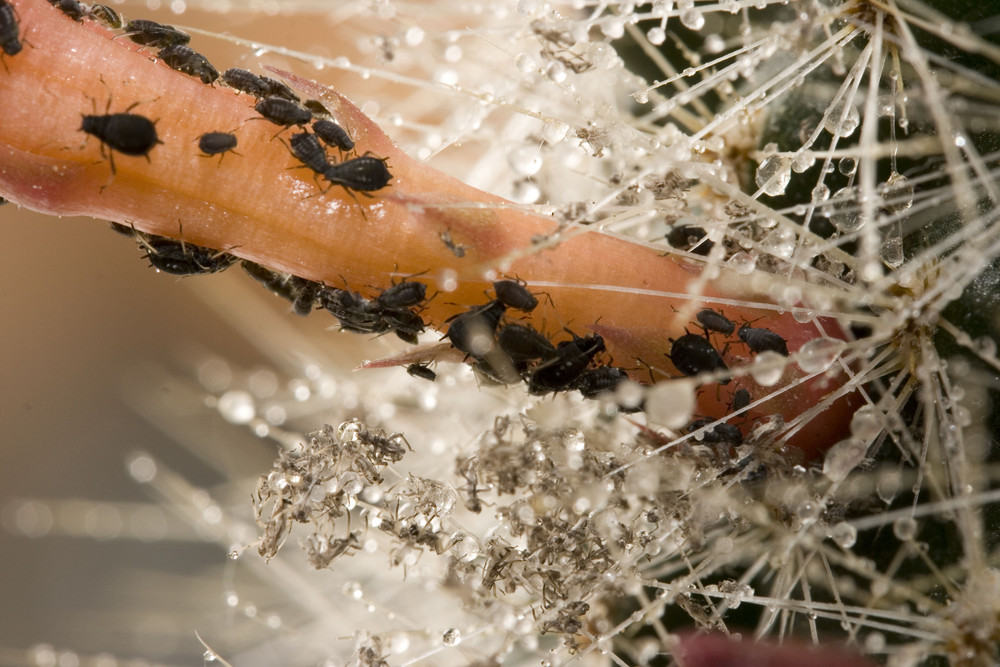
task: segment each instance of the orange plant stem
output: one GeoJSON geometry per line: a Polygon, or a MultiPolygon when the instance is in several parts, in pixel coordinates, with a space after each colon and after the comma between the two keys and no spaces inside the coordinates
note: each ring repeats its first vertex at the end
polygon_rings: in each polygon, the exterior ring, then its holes
{"type": "MultiPolygon", "coordinates": [[[[31,209],[56,215],[83,214],[131,225],[139,230],[226,251],[280,271],[371,295],[400,275],[413,274],[448,293],[431,300],[423,314],[436,329],[466,305],[485,303],[490,277],[504,275],[544,284],[553,304],[542,302],[533,319],[554,336],[564,325],[579,333],[600,330],[615,364],[633,369],[645,365],[679,376],[664,354],[690,323],[691,307],[684,295],[698,268],[644,246],[593,231],[572,230],[556,244],[535,250],[532,242],[555,232],[557,223],[466,185],[407,156],[345,97],[330,89],[291,75],[287,77],[304,96],[319,98],[354,137],[359,155],[368,151],[387,159],[393,182],[370,197],[359,194],[355,200],[340,186],[322,194],[308,169],[302,169],[276,134],[278,127],[258,118],[252,97],[171,70],[149,51],[89,20],[74,22],[43,0],[15,0],[25,49],[4,59],[8,71],[0,72],[0,195],[31,209]],[[110,97],[109,113],[129,111],[154,120],[161,142],[145,157],[114,154],[114,177],[98,140],[80,131],[82,114],[104,113],[110,97]],[[200,156],[196,141],[203,132],[235,130],[240,155],[228,155],[222,160],[200,156]],[[440,239],[444,231],[467,250],[459,259],[440,239]]],[[[788,316],[727,305],[725,314],[735,321],[752,321],[782,334],[793,351],[814,334],[788,316]]],[[[814,403],[826,390],[814,382],[779,397],[767,409],[793,416],[814,403]]],[[[699,411],[720,416],[727,396],[703,389],[699,411]]],[[[710,285],[701,293],[708,298],[720,296],[710,285]]],[[[790,366],[784,381],[794,381],[797,371],[790,366]]],[[[797,438],[806,450],[811,434],[797,438]]],[[[833,416],[843,421],[847,414],[841,409],[833,416]]]]}

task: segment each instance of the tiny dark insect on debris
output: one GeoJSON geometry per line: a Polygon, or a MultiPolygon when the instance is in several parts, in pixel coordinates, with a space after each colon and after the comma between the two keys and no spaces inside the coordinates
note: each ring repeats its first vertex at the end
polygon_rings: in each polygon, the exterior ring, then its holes
{"type": "Polygon", "coordinates": [[[344,128],[330,120],[322,119],[314,122],[312,125],[313,130],[320,139],[329,146],[338,148],[342,152],[350,151],[354,149],[355,143],[344,128]]]}
{"type": "MultiPolygon", "coordinates": [[[[669,356],[675,367],[685,375],[693,376],[703,373],[728,370],[727,366],[719,353],[704,336],[696,334],[686,334],[673,342],[669,356]]],[[[719,384],[726,384],[731,380],[725,379],[719,384]]]]}
{"type": "Polygon", "coordinates": [[[290,140],[290,149],[295,157],[306,166],[318,174],[322,174],[330,165],[325,151],[315,135],[308,133],[295,133],[290,140]]]}
{"type": "Polygon", "coordinates": [[[247,70],[240,68],[231,68],[226,70],[221,74],[221,78],[225,84],[241,92],[249,94],[259,98],[266,97],[267,87],[263,80],[257,75],[247,70]]]}
{"type": "Polygon", "coordinates": [[[267,120],[277,125],[287,126],[296,125],[303,125],[310,122],[312,118],[311,113],[294,102],[280,97],[272,97],[263,98],[255,105],[255,109],[267,120]]]}
{"type": "Polygon", "coordinates": [[[50,3],[68,17],[76,21],[80,21],[88,15],[88,10],[77,0],[49,0],[50,3]]]}
{"type": "Polygon", "coordinates": [[[376,191],[387,186],[393,178],[387,167],[385,159],[367,155],[348,160],[341,163],[330,165],[322,175],[332,184],[341,186],[348,190],[354,190],[364,192],[376,191]]]}
{"type": "Polygon", "coordinates": [[[703,309],[696,314],[696,319],[706,331],[713,331],[725,334],[730,336],[735,330],[735,324],[721,313],[710,309],[703,309]]]}
{"type": "Polygon", "coordinates": [[[714,246],[713,242],[706,238],[707,234],[703,228],[695,226],[684,225],[673,228],[666,236],[668,242],[672,247],[689,251],[696,254],[707,256],[714,246]]]}
{"type": "Polygon", "coordinates": [[[751,396],[748,390],[743,387],[732,394],[730,406],[730,412],[736,412],[748,406],[751,401],[751,396]]]}
{"type": "Polygon", "coordinates": [[[90,16],[95,19],[100,21],[112,29],[120,29],[124,27],[124,22],[120,14],[115,10],[107,5],[95,3],[90,8],[90,16]]]}
{"type": "Polygon", "coordinates": [[[789,356],[786,340],[776,333],[766,328],[753,328],[744,323],[740,328],[737,334],[740,339],[755,353],[760,353],[766,351],[771,351],[776,352],[784,356],[789,356]]]}
{"type": "Polygon", "coordinates": [[[407,308],[418,305],[425,300],[427,285],[421,282],[405,280],[386,289],[377,297],[376,301],[379,307],[385,309],[392,309],[407,308]]]}
{"type": "Polygon", "coordinates": [[[23,46],[20,39],[19,24],[15,8],[8,0],[0,0],[0,47],[5,55],[12,56],[17,54],[22,50],[23,46]]]}
{"type": "Polygon", "coordinates": [[[465,256],[465,246],[455,243],[451,236],[450,230],[445,230],[438,235],[447,248],[449,248],[456,257],[461,258],[465,256]]]}
{"type": "Polygon", "coordinates": [[[209,132],[200,136],[198,142],[199,148],[205,157],[210,157],[216,155],[220,155],[220,164],[223,156],[226,152],[234,151],[237,146],[238,142],[237,138],[234,134],[222,132],[209,132]]]}
{"type": "Polygon", "coordinates": [[[6,198],[0,197],[0,205],[6,204],[7,202],[6,198]]]}
{"type": "Polygon", "coordinates": [[[475,307],[450,319],[449,328],[445,335],[454,347],[464,353],[476,358],[482,357],[494,347],[496,330],[507,307],[497,299],[485,305],[475,307]]]}
{"type": "Polygon", "coordinates": [[[125,26],[125,36],[137,44],[157,48],[161,48],[173,45],[180,45],[187,44],[190,40],[190,35],[179,30],[170,25],[162,24],[149,20],[129,20],[125,26]]]}
{"type": "Polygon", "coordinates": [[[538,304],[537,298],[528,291],[525,285],[517,281],[505,279],[493,282],[494,291],[497,299],[504,303],[507,307],[526,312],[532,311],[538,304]]]}
{"type": "MultiPolygon", "coordinates": [[[[112,175],[116,173],[113,152],[117,152],[131,156],[144,156],[149,162],[149,153],[157,144],[161,144],[156,131],[156,122],[138,114],[129,113],[139,102],[131,104],[124,113],[83,115],[80,130],[99,139],[101,143],[101,154],[105,156],[105,148],[110,162],[112,175]]],[[[109,99],[106,111],[110,108],[111,100],[109,99]]]]}
{"type": "MultiPolygon", "coordinates": [[[[739,428],[733,425],[726,423],[720,423],[706,430],[701,435],[701,442],[707,444],[716,444],[739,445],[743,443],[743,435],[739,428]]],[[[692,422],[688,427],[688,432],[693,433],[716,421],[713,417],[699,419],[692,422]]]]}
{"type": "Polygon", "coordinates": [[[574,336],[573,340],[560,342],[557,346],[557,353],[555,357],[541,364],[532,372],[528,382],[529,393],[540,394],[567,389],[576,382],[596,355],[605,350],[604,339],[598,334],[591,334],[584,337],[574,336]]]}
{"type": "Polygon", "coordinates": [[[158,58],[174,70],[199,78],[205,84],[211,84],[219,78],[219,73],[204,56],[184,44],[172,44],[161,49],[158,53],[158,58]]]}
{"type": "Polygon", "coordinates": [[[414,363],[409,365],[406,372],[412,376],[435,382],[437,376],[436,373],[425,364],[414,363]]]}
{"type": "Polygon", "coordinates": [[[279,97],[296,103],[300,101],[299,96],[288,86],[284,83],[271,77],[261,76],[260,79],[265,87],[265,96],[270,97],[279,97]]]}

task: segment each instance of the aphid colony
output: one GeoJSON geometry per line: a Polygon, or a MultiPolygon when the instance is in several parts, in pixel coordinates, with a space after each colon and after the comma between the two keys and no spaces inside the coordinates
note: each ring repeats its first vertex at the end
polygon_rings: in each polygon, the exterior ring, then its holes
{"type": "MultiPolygon", "coordinates": [[[[485,304],[476,306],[451,318],[445,336],[455,348],[466,354],[480,378],[490,382],[508,384],[525,381],[531,394],[544,394],[561,391],[578,390],[587,398],[595,398],[604,392],[612,392],[628,378],[626,370],[612,366],[592,366],[597,355],[605,350],[604,339],[597,333],[581,337],[571,333],[572,338],[554,344],[540,332],[528,325],[504,321],[508,309],[530,312],[538,305],[538,300],[523,284],[512,280],[501,280],[493,283],[495,299],[485,304]]],[[[619,405],[621,411],[638,411],[641,405],[619,405]]],[[[420,373],[414,368],[411,373],[420,373]]]]}
{"type": "MultiPolygon", "coordinates": [[[[779,334],[764,328],[753,328],[746,322],[739,327],[722,313],[711,309],[703,309],[694,316],[704,333],[688,333],[672,341],[671,351],[666,355],[680,372],[688,376],[699,376],[704,375],[715,378],[718,383],[724,385],[729,383],[728,368],[721,353],[714,347],[711,338],[712,334],[730,336],[735,332],[738,338],[754,354],[770,351],[788,357],[787,342],[779,334]]],[[[737,445],[742,443],[743,435],[737,426],[721,422],[710,428],[705,428],[717,420],[711,418],[698,418],[687,427],[690,433],[701,431],[701,441],[708,444],[737,445]]],[[[751,403],[751,395],[745,387],[733,392],[730,407],[730,412],[739,412],[751,403]]],[[[729,348],[730,341],[726,343],[724,350],[729,348]]]]}
{"type": "MultiPolygon", "coordinates": [[[[103,4],[85,5],[76,0],[49,0],[54,7],[75,21],[98,20],[141,46],[159,49],[157,58],[173,69],[211,84],[221,79],[222,84],[258,99],[254,108],[264,120],[286,128],[311,125],[311,129],[292,134],[286,145],[293,156],[314,174],[347,191],[372,192],[387,186],[392,178],[384,159],[369,154],[332,163],[324,145],[344,155],[356,147],[347,131],[330,119],[330,112],[317,100],[302,101],[285,83],[235,67],[219,73],[206,58],[187,46],[191,36],[171,26],[147,20],[126,20],[115,10],[103,4]]],[[[493,283],[495,299],[452,317],[444,337],[465,356],[482,380],[506,384],[525,381],[531,394],[576,390],[589,399],[614,390],[629,377],[625,369],[594,362],[605,349],[603,337],[595,333],[554,343],[530,325],[506,321],[507,309],[530,313],[539,302],[519,281],[500,280],[493,283]]],[[[304,317],[318,306],[336,316],[343,330],[379,335],[391,332],[412,345],[426,325],[417,311],[427,297],[425,283],[403,280],[370,300],[354,292],[272,270],[229,253],[139,231],[113,222],[115,231],[135,239],[153,268],[176,276],[220,272],[239,261],[248,274],[276,294],[290,301],[294,312],[304,317]]],[[[720,312],[704,308],[695,317],[704,334],[688,333],[673,341],[667,357],[684,376],[710,375],[723,385],[730,382],[723,356],[712,343],[712,335],[735,336],[755,354],[768,351],[788,356],[786,341],[776,333],[744,323],[739,327],[720,312]]],[[[159,141],[155,121],[131,112],[139,103],[134,103],[123,112],[110,114],[110,98],[104,114],[83,115],[80,130],[99,139],[115,173],[113,153],[147,158],[159,141]]],[[[9,0],[0,0],[0,57],[17,55],[23,48],[17,14],[9,0]]],[[[720,423],[709,429],[712,418],[698,418],[689,425],[689,432],[701,431],[699,439],[709,444],[741,444],[742,432],[732,424],[720,423]]],[[[702,228],[680,226],[667,235],[670,245],[705,255],[713,248],[702,228]]],[[[239,140],[233,132],[208,131],[196,139],[202,158],[234,152],[239,140]]],[[[406,369],[411,375],[433,381],[437,374],[425,363],[414,363],[406,369]]],[[[733,392],[731,410],[738,413],[752,401],[746,388],[733,392]]],[[[460,257],[465,252],[445,234],[442,240],[460,257]]],[[[618,406],[622,411],[641,411],[642,404],[618,406]]]]}
{"type": "MultiPolygon", "coordinates": [[[[111,29],[123,31],[116,38],[125,37],[142,46],[157,49],[156,58],[176,71],[198,78],[205,84],[212,84],[221,79],[226,86],[258,98],[254,108],[263,119],[284,127],[312,125],[313,134],[306,132],[294,134],[289,147],[294,156],[333,186],[341,186],[354,198],[354,190],[365,194],[385,188],[393,178],[384,159],[368,154],[337,162],[329,161],[320,141],[343,154],[354,150],[355,144],[347,131],[332,120],[329,111],[317,100],[307,100],[304,104],[291,88],[280,81],[239,68],[231,68],[221,74],[204,56],[189,47],[190,35],[172,26],[141,19],[127,21],[115,10],[103,4],[86,5],[76,0],[49,0],[54,7],[76,22],[88,19],[102,22],[111,29]]],[[[156,122],[132,111],[139,103],[134,103],[123,112],[110,114],[111,98],[103,114],[83,115],[80,131],[97,138],[101,143],[101,153],[109,158],[113,176],[115,172],[114,153],[150,159],[150,152],[161,142],[156,130],[156,122]]],[[[0,58],[17,55],[24,49],[16,10],[9,0],[0,0],[0,58]]],[[[208,131],[196,140],[202,156],[221,155],[235,151],[239,141],[233,132],[208,131]]]]}

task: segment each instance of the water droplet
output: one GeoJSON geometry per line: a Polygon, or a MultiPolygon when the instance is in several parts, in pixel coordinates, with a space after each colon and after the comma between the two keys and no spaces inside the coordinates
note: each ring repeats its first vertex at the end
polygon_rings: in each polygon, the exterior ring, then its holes
{"type": "Polygon", "coordinates": [[[445,645],[451,646],[455,646],[461,643],[462,638],[461,633],[457,628],[450,628],[445,631],[442,637],[442,640],[445,645]]]}
{"type": "Polygon", "coordinates": [[[632,96],[638,104],[647,104],[649,100],[648,91],[645,89],[633,93],[632,96]]]}
{"type": "Polygon", "coordinates": [[[517,11],[522,17],[531,18],[536,14],[539,8],[539,4],[538,0],[519,0],[517,4],[517,11]]]}
{"type": "Polygon", "coordinates": [[[822,508],[821,504],[812,500],[807,500],[799,505],[796,509],[796,516],[802,521],[808,523],[815,522],[821,512],[822,508]]]}
{"type": "Polygon", "coordinates": [[[803,173],[812,167],[815,162],[815,156],[811,151],[801,150],[795,154],[792,164],[792,169],[797,173],[803,173]]]}
{"type": "Polygon", "coordinates": [[[913,517],[902,517],[893,521],[893,532],[897,539],[906,542],[913,540],[917,532],[917,523],[913,517]]]}
{"type": "Polygon", "coordinates": [[[478,542],[473,536],[463,533],[457,533],[452,536],[453,542],[451,549],[452,555],[459,560],[465,562],[472,562],[480,553],[480,547],[478,542]]]}
{"type": "Polygon", "coordinates": [[[838,171],[845,176],[851,176],[857,171],[857,161],[852,157],[844,157],[838,161],[838,171]]]}
{"type": "Polygon", "coordinates": [[[883,262],[889,267],[893,269],[899,268],[904,263],[903,243],[901,238],[893,234],[886,238],[883,242],[880,249],[880,256],[883,262]]]}
{"type": "Polygon", "coordinates": [[[761,246],[777,257],[788,259],[794,254],[796,237],[794,231],[789,228],[779,228],[771,231],[761,240],[761,246]]]}
{"type": "Polygon", "coordinates": [[[344,594],[355,600],[360,600],[363,596],[363,589],[360,583],[354,582],[349,582],[344,584],[343,589],[344,594]]]}
{"type": "Polygon", "coordinates": [[[756,185],[766,194],[772,196],[783,195],[791,177],[791,166],[788,159],[780,156],[773,155],[763,159],[757,169],[755,176],[756,185]]]}
{"type": "Polygon", "coordinates": [[[749,275],[756,269],[757,256],[748,252],[737,252],[730,257],[727,264],[733,271],[741,275],[749,275]]]}
{"type": "Polygon", "coordinates": [[[652,28],[647,32],[646,37],[651,44],[658,46],[664,43],[666,35],[665,30],[659,26],[652,28]]]}
{"type": "Polygon", "coordinates": [[[833,365],[844,346],[844,341],[825,337],[821,337],[809,341],[802,345],[796,355],[796,362],[804,373],[813,373],[825,371],[833,365]]]}
{"type": "Polygon", "coordinates": [[[859,230],[864,224],[863,220],[859,214],[856,202],[853,200],[851,188],[846,187],[837,191],[831,204],[831,208],[828,215],[831,222],[835,227],[844,232],[853,232],[859,230]]]}
{"type": "Polygon", "coordinates": [[[883,199],[885,209],[891,213],[898,214],[907,211],[912,207],[914,194],[913,187],[909,180],[904,176],[894,171],[880,188],[880,194],[883,199]]]}
{"type": "Polygon", "coordinates": [[[562,437],[563,446],[570,451],[583,451],[585,447],[585,438],[583,432],[578,429],[570,428],[563,432],[562,437]]]}
{"type": "Polygon", "coordinates": [[[850,428],[852,436],[858,440],[864,442],[868,442],[874,439],[882,430],[881,420],[876,412],[875,408],[866,405],[858,409],[852,417],[850,428]]]}
{"type": "Polygon", "coordinates": [[[568,75],[565,65],[557,60],[548,65],[545,71],[545,75],[552,81],[556,83],[561,83],[565,81],[568,75]]]}
{"type": "Polygon", "coordinates": [[[535,175],[540,169],[542,165],[542,159],[537,147],[533,146],[521,146],[512,150],[508,156],[508,162],[517,174],[523,177],[529,177],[535,175]]]}
{"type": "Polygon", "coordinates": [[[425,32],[421,27],[413,26],[406,30],[404,37],[404,41],[407,46],[414,47],[420,45],[423,41],[425,36],[425,32]]]}
{"type": "Polygon", "coordinates": [[[697,31],[704,27],[705,23],[705,18],[703,14],[695,8],[691,8],[680,13],[680,21],[685,27],[691,30],[697,31]]]}
{"type": "Polygon", "coordinates": [[[562,141],[565,137],[569,130],[569,124],[558,120],[552,120],[544,123],[542,130],[542,135],[545,141],[553,144],[562,141]]]}
{"type": "Polygon", "coordinates": [[[218,656],[216,655],[214,651],[210,649],[206,649],[203,653],[203,662],[215,662],[218,656]]]}
{"type": "Polygon", "coordinates": [[[537,63],[532,55],[521,51],[515,58],[514,62],[517,69],[523,72],[527,72],[535,70],[537,66],[537,63]]]}
{"type": "Polygon", "coordinates": [[[856,542],[857,536],[857,531],[855,527],[848,523],[844,522],[839,522],[832,527],[829,534],[830,538],[840,547],[846,549],[852,548],[856,542]]]}
{"type": "Polygon", "coordinates": [[[856,107],[842,100],[829,109],[823,119],[824,127],[829,133],[843,137],[848,137],[854,132],[860,123],[860,116],[856,107]],[[846,117],[844,117],[845,107],[847,108],[846,117]]]}
{"type": "Polygon", "coordinates": [[[750,368],[750,375],[760,386],[767,387],[775,385],[781,378],[787,364],[787,359],[779,353],[771,350],[767,350],[759,353],[750,368]]]}
{"type": "Polygon", "coordinates": [[[624,34],[624,22],[622,18],[617,16],[610,16],[602,20],[599,27],[602,33],[607,37],[611,39],[620,39],[624,34]]]}
{"type": "Polygon", "coordinates": [[[650,423],[657,424],[672,429],[679,429],[684,427],[690,420],[695,404],[695,385],[691,380],[681,379],[675,380],[658,382],[646,392],[646,401],[645,406],[647,418],[650,423]]]}
{"type": "Polygon", "coordinates": [[[234,424],[245,424],[250,422],[255,417],[256,413],[255,402],[253,397],[249,392],[238,390],[235,390],[224,393],[218,400],[218,410],[221,416],[227,421],[234,424]]]}
{"type": "Polygon", "coordinates": [[[867,448],[864,443],[852,438],[840,441],[828,450],[823,465],[823,474],[834,482],[839,482],[846,478],[853,469],[864,460],[867,448]]]}

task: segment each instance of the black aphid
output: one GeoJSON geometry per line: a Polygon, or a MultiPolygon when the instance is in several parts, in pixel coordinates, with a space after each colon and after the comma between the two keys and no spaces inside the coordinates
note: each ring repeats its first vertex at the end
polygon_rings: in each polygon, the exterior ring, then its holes
{"type": "Polygon", "coordinates": [[[682,225],[674,228],[666,235],[666,239],[671,246],[679,249],[686,250],[699,255],[708,255],[714,245],[712,241],[706,238],[706,232],[702,227],[682,225]]]}
{"type": "Polygon", "coordinates": [[[319,283],[288,274],[275,271],[248,260],[243,260],[241,264],[245,271],[275,294],[291,302],[295,313],[303,316],[309,314],[318,298],[323,286],[319,283]]]}
{"type": "Polygon", "coordinates": [[[623,382],[629,379],[626,371],[622,368],[611,366],[604,366],[583,371],[573,383],[571,387],[578,390],[585,398],[592,399],[603,393],[612,392],[623,382]]]}
{"type": "Polygon", "coordinates": [[[358,333],[369,333],[378,334],[390,331],[391,326],[380,313],[374,301],[366,299],[356,292],[351,292],[337,288],[327,287],[321,291],[319,298],[321,306],[333,314],[340,322],[342,329],[358,333]]]}
{"type": "Polygon", "coordinates": [[[318,174],[322,174],[330,165],[327,159],[326,153],[316,136],[309,133],[295,133],[290,140],[290,148],[294,156],[304,164],[318,174]]]}
{"type": "Polygon", "coordinates": [[[144,234],[140,241],[147,249],[146,257],[155,269],[175,275],[192,275],[212,273],[222,271],[236,262],[237,258],[227,253],[170,238],[144,234]]]}
{"type": "Polygon", "coordinates": [[[265,96],[270,97],[279,97],[294,102],[299,102],[300,98],[291,88],[281,81],[265,76],[261,76],[260,78],[265,87],[265,96]]]}
{"type": "Polygon", "coordinates": [[[425,364],[419,364],[415,363],[409,365],[406,372],[412,376],[417,377],[431,381],[436,381],[436,373],[425,364]]]}
{"type": "Polygon", "coordinates": [[[107,5],[94,3],[90,8],[90,16],[104,23],[109,27],[113,29],[120,29],[124,27],[124,22],[120,14],[115,10],[107,5]]]}
{"type": "Polygon", "coordinates": [[[742,388],[733,393],[731,400],[730,409],[731,412],[739,411],[748,406],[751,400],[751,396],[748,390],[744,388],[742,388]]]}
{"type": "Polygon", "coordinates": [[[219,73],[203,55],[182,44],[172,44],[161,49],[158,53],[158,58],[174,70],[199,78],[204,84],[211,84],[219,77],[219,73]]]}
{"type": "Polygon", "coordinates": [[[199,137],[198,145],[204,156],[208,156],[221,155],[227,152],[232,151],[237,147],[238,142],[237,138],[234,134],[222,132],[208,132],[199,137]]]}
{"type": "MultiPolygon", "coordinates": [[[[736,446],[742,444],[743,440],[742,432],[736,426],[726,423],[720,423],[701,433],[701,442],[707,444],[724,444],[736,446]]],[[[696,420],[689,425],[688,432],[693,433],[717,420],[715,419],[709,417],[696,420]]]]}
{"type": "Polygon", "coordinates": [[[473,357],[482,357],[493,348],[495,340],[495,334],[501,318],[507,307],[497,299],[488,304],[476,307],[451,319],[448,331],[445,335],[455,348],[473,357]]]}
{"type": "Polygon", "coordinates": [[[6,204],[7,202],[7,200],[2,197],[0,197],[0,205],[6,204]]]}
{"type": "Polygon", "coordinates": [[[401,340],[414,345],[418,343],[418,335],[424,331],[425,323],[418,314],[406,309],[380,309],[376,312],[388,326],[401,340]]]}
{"type": "Polygon", "coordinates": [[[314,116],[329,116],[331,115],[328,109],[320,102],[314,99],[308,99],[302,102],[302,106],[311,111],[314,116]]]}
{"type": "Polygon", "coordinates": [[[77,0],[49,0],[49,2],[67,16],[76,21],[80,21],[88,15],[88,10],[77,0]]]}
{"type": "Polygon", "coordinates": [[[314,122],[312,126],[314,132],[329,146],[338,148],[342,152],[350,151],[354,149],[355,143],[346,130],[333,121],[322,119],[314,122]]]}
{"type": "Polygon", "coordinates": [[[312,118],[311,113],[294,102],[280,97],[272,97],[263,98],[255,105],[255,109],[267,120],[277,125],[287,126],[296,125],[303,125],[310,122],[312,118]]]}
{"type": "Polygon", "coordinates": [[[755,353],[760,353],[766,351],[773,351],[785,356],[789,356],[786,340],[776,333],[766,328],[753,328],[745,324],[740,327],[737,336],[755,353]]]}
{"type": "Polygon", "coordinates": [[[155,122],[141,115],[129,113],[138,103],[134,103],[123,113],[96,115],[83,115],[80,130],[98,138],[101,142],[102,156],[106,146],[113,175],[115,171],[113,155],[114,151],[131,156],[145,156],[149,161],[149,153],[160,141],[156,133],[155,122]]]}
{"type": "Polygon", "coordinates": [[[541,333],[529,326],[511,323],[502,327],[497,334],[497,345],[515,362],[521,362],[537,360],[547,360],[555,357],[557,353],[556,347],[541,333]]]}
{"type": "Polygon", "coordinates": [[[514,280],[500,280],[493,282],[494,290],[496,297],[508,307],[527,312],[532,311],[538,304],[537,298],[528,291],[524,284],[514,280]]]}
{"type": "Polygon", "coordinates": [[[329,166],[323,174],[325,178],[333,184],[342,186],[346,189],[367,192],[376,191],[388,185],[392,178],[384,159],[371,156],[363,156],[329,166]]]}
{"type": "MultiPolygon", "coordinates": [[[[728,370],[727,366],[719,353],[704,336],[696,334],[687,334],[674,341],[669,356],[675,367],[684,374],[688,376],[693,376],[703,373],[728,370]]],[[[720,384],[727,384],[730,379],[724,379],[720,384]]]]}
{"type": "Polygon", "coordinates": [[[573,385],[598,353],[605,350],[604,339],[598,334],[593,334],[583,337],[575,337],[569,341],[558,343],[556,356],[535,368],[528,381],[529,393],[540,394],[567,389],[573,385]]]}
{"type": "Polygon", "coordinates": [[[735,324],[719,312],[709,309],[703,309],[696,314],[696,319],[706,331],[714,331],[727,335],[731,335],[735,330],[735,324]]]}
{"type": "Polygon", "coordinates": [[[247,70],[239,68],[231,68],[226,70],[221,74],[221,78],[225,84],[241,92],[249,94],[259,98],[266,96],[267,87],[263,80],[257,75],[247,70]]]}
{"type": "Polygon", "coordinates": [[[403,281],[384,290],[376,299],[378,306],[384,309],[394,309],[407,308],[418,305],[424,301],[427,287],[424,283],[413,281],[403,281]]]}
{"type": "Polygon", "coordinates": [[[161,48],[173,45],[187,44],[190,40],[190,35],[177,29],[172,26],[158,23],[154,21],[138,19],[128,21],[125,26],[125,35],[134,42],[141,45],[157,48],[161,48]]]}
{"type": "Polygon", "coordinates": [[[19,24],[16,11],[8,0],[0,0],[0,47],[6,55],[13,56],[17,54],[22,50],[23,46],[20,40],[19,24]]]}

